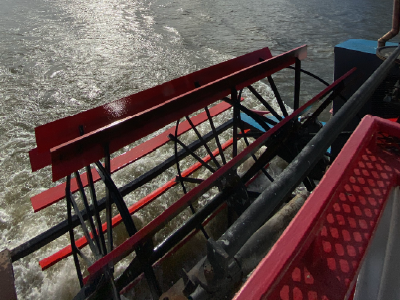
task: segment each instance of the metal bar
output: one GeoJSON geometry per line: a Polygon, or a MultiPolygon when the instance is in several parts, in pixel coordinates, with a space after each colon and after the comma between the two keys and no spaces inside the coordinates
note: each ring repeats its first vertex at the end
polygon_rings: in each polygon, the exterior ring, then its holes
{"type": "MultiPolygon", "coordinates": [[[[106,211],[107,233],[107,239],[108,243],[107,246],[108,253],[112,251],[113,249],[113,238],[111,222],[112,218],[112,201],[110,193],[109,187],[106,183],[105,189],[106,187],[106,211]]],[[[104,145],[105,168],[105,173],[111,176],[110,173],[110,156],[108,143],[104,145]]],[[[101,178],[101,175],[98,171],[98,173],[101,178]]]]}
{"type": "MultiPolygon", "coordinates": [[[[106,168],[102,166],[101,162],[95,162],[97,167],[100,175],[103,181],[108,188],[113,201],[116,205],[124,223],[129,236],[133,236],[137,231],[136,227],[131,217],[128,209],[120,193],[112,180],[107,172],[106,168]]],[[[161,289],[158,284],[156,277],[152,268],[149,264],[146,263],[147,259],[146,254],[142,250],[140,245],[136,251],[137,256],[144,266],[144,270],[147,282],[152,293],[156,300],[161,294],[161,289]]],[[[110,224],[109,228],[112,228],[112,219],[106,223],[110,224]]],[[[109,252],[112,253],[112,251],[109,252]]]]}
{"type": "Polygon", "coordinates": [[[247,276],[259,263],[273,246],[283,231],[287,227],[306,200],[309,195],[305,193],[303,194],[299,194],[294,197],[269,219],[260,229],[256,231],[235,256],[235,260],[237,260],[241,266],[241,271],[243,272],[243,276],[247,276]]]}
{"type": "Polygon", "coordinates": [[[264,100],[260,94],[250,85],[246,87],[252,92],[252,93],[265,107],[268,111],[272,113],[272,115],[280,121],[281,119],[282,121],[282,116],[281,116],[273,109],[271,105],[268,104],[266,100],[264,100]]]}
{"type": "MultiPolygon", "coordinates": [[[[107,188],[109,189],[110,195],[118,209],[119,212],[122,218],[129,236],[134,235],[137,231],[136,227],[131,217],[128,209],[125,203],[121,194],[117,188],[107,172],[106,168],[102,166],[103,165],[99,162],[94,163],[97,167],[100,175],[107,188]]],[[[111,228],[112,220],[111,218],[106,220],[109,225],[108,230],[111,228]]]]}
{"type": "Polygon", "coordinates": [[[273,92],[282,112],[283,116],[287,117],[288,115],[286,108],[278,90],[272,77],[273,76],[268,76],[267,78],[273,92]]]}
{"type": "Polygon", "coordinates": [[[81,137],[76,138],[51,149],[52,165],[52,177],[53,181],[63,178],[65,175],[96,161],[103,157],[103,145],[109,142],[110,154],[133,142],[161,128],[179,118],[201,109],[210,104],[228,95],[232,86],[236,86],[238,90],[272,74],[294,63],[296,58],[302,59],[306,57],[306,45],[293,50],[274,57],[221,78],[211,83],[178,96],[141,113],[133,115],[88,133],[81,137]],[[150,123],[149,120],[158,120],[150,123]],[[140,128],[140,130],[133,130],[136,128],[140,128]],[[82,153],[81,149],[86,149],[82,153]]]}
{"type": "Polygon", "coordinates": [[[252,204],[235,222],[222,236],[219,241],[225,240],[229,242],[229,248],[222,242],[220,244],[230,255],[234,255],[254,232],[268,219],[271,213],[279,204],[281,200],[286,198],[303,179],[314,166],[317,161],[321,158],[337,136],[353,118],[368,100],[372,94],[388,74],[394,65],[394,61],[400,55],[400,47],[398,47],[389,58],[385,60],[382,64],[332,118],[303,149],[296,158],[281,174],[252,204]],[[262,214],[258,213],[261,211],[265,212],[262,214]]]}
{"type": "Polygon", "coordinates": [[[71,246],[77,275],[80,285],[81,289],[83,286],[83,278],[79,262],[77,255],[77,250],[78,250],[75,244],[75,240],[73,230],[72,220],[71,207],[71,203],[69,198],[70,192],[70,181],[71,177],[69,174],[67,177],[66,183],[66,187],[65,194],[66,192],[67,212],[67,216],[68,228],[70,239],[71,246]]]}
{"type": "Polygon", "coordinates": [[[226,161],[225,156],[222,150],[220,141],[214,125],[214,123],[211,117],[210,112],[207,106],[204,108],[206,113],[211,127],[213,132],[216,143],[220,152],[220,154],[223,164],[226,164],[226,161]]]}
{"type": "MultiPolygon", "coordinates": [[[[238,119],[240,112],[238,109],[237,105],[234,105],[233,110],[233,144],[232,157],[236,157],[237,155],[237,132],[238,124],[239,120],[238,119]]],[[[237,92],[235,88],[231,88],[231,101],[236,104],[237,104],[237,98],[238,100],[237,93],[237,92]]]]}
{"type": "Polygon", "coordinates": [[[234,102],[230,99],[226,97],[223,97],[225,98],[221,99],[230,104],[234,107],[237,107],[242,111],[253,118],[265,131],[268,131],[270,128],[266,123],[270,124],[274,126],[277,124],[277,123],[254,112],[240,104],[238,104],[234,102]]]}
{"type": "MultiPolygon", "coordinates": [[[[105,242],[104,235],[102,229],[102,223],[100,217],[99,210],[96,193],[94,186],[92,174],[90,166],[86,167],[87,180],[89,185],[89,189],[92,201],[93,209],[95,218],[100,239],[100,247],[102,255],[108,254],[107,253],[107,248],[105,242]]],[[[90,209],[86,209],[86,211],[90,211],[90,209]]]]}
{"type": "Polygon", "coordinates": [[[330,103],[342,92],[345,87],[342,81],[342,84],[337,86],[325,101],[313,112],[311,116],[308,117],[306,121],[302,124],[302,127],[305,128],[309,126],[312,122],[316,122],[315,121],[319,115],[323,112],[323,110],[327,108],[330,103]]]}
{"type": "MultiPolygon", "coordinates": [[[[270,174],[266,171],[263,165],[259,165],[260,169],[267,178],[272,182],[274,181],[274,180],[270,174]]],[[[243,133],[245,132],[243,126],[242,127],[243,123],[241,121],[241,117],[239,113],[239,124],[241,132],[243,133]]],[[[243,137],[247,147],[250,145],[246,135],[244,134],[242,135],[243,137]]],[[[252,157],[256,164],[259,161],[253,152],[252,157]]]]}
{"type": "MultiPolygon", "coordinates": [[[[204,140],[201,135],[188,116],[185,116],[185,117],[191,126],[192,128],[195,132],[198,138],[203,144],[203,145],[207,152],[211,157],[214,163],[216,164],[217,168],[220,168],[220,164],[219,163],[214,156],[213,156],[211,151],[207,144],[204,140]]],[[[175,136],[177,136],[176,134],[175,136]]]]}
{"type": "Polygon", "coordinates": [[[13,268],[11,260],[10,253],[8,249],[3,249],[5,250],[0,251],[0,276],[1,280],[0,282],[1,298],[9,300],[18,300],[17,297],[15,285],[15,280],[13,268]]]}
{"type": "MultiPolygon", "coordinates": [[[[98,250],[94,244],[91,238],[88,230],[84,220],[74,199],[72,194],[70,192],[68,196],[67,194],[68,200],[71,203],[75,213],[75,215],[77,215],[80,221],[80,224],[82,228],[83,233],[89,244],[89,246],[91,250],[95,256],[99,257],[98,250]]],[[[88,261],[89,265],[92,263],[88,261]]]]}
{"type": "MultiPolygon", "coordinates": [[[[328,86],[331,85],[320,77],[312,73],[301,68],[300,67],[300,71],[305,74],[319,81],[325,85],[328,86]]],[[[286,67],[289,69],[295,70],[295,67],[291,66],[286,67]]]]}
{"type": "Polygon", "coordinates": [[[181,147],[185,149],[185,151],[189,152],[191,155],[193,157],[205,167],[211,172],[214,173],[215,171],[213,168],[206,163],[198,156],[192,151],[183,143],[177,138],[171,134],[170,133],[169,137],[171,140],[175,142],[176,141],[181,147]]]}
{"type": "MultiPolygon", "coordinates": [[[[215,127],[212,119],[210,115],[210,113],[207,106],[206,105],[204,109],[207,115],[210,125],[215,136],[215,139],[218,146],[223,164],[226,164],[226,162],[224,154],[222,150],[220,142],[218,136],[215,131],[215,127]]],[[[195,83],[195,87],[198,88],[201,86],[199,82],[197,80],[195,83]]]]}
{"type": "MultiPolygon", "coordinates": [[[[95,246],[96,251],[93,252],[96,258],[100,257],[101,250],[100,249],[101,247],[99,239],[96,228],[93,221],[92,216],[88,216],[89,226],[90,224],[92,234],[94,238],[95,246]]],[[[77,170],[74,174],[79,186],[81,198],[82,198],[86,211],[90,210],[86,195],[81,181],[80,179],[80,175],[78,171],[77,170]]],[[[79,210],[78,208],[78,213],[80,214],[79,210]]],[[[90,234],[89,237],[90,239],[90,234]]]]}
{"type": "MultiPolygon", "coordinates": [[[[186,194],[187,193],[185,185],[182,179],[182,178],[179,161],[178,157],[177,140],[174,140],[174,153],[175,157],[176,165],[178,176],[177,176],[179,180],[184,194],[186,194]]],[[[175,128],[175,137],[177,137],[177,133],[180,120],[178,118],[175,128]]]]}
{"type": "Polygon", "coordinates": [[[307,176],[303,179],[303,183],[307,190],[308,191],[310,192],[313,191],[316,186],[312,179],[307,176]]]}
{"type": "MultiPolygon", "coordinates": [[[[103,238],[103,245],[100,244],[100,242],[97,231],[95,226],[91,215],[87,216],[89,221],[94,239],[98,250],[98,252],[93,253],[97,259],[101,256],[105,255],[107,252],[105,245],[104,237],[101,228],[101,223],[99,213],[97,207],[97,202],[96,195],[94,187],[92,175],[90,170],[90,166],[85,166],[86,170],[89,172],[87,177],[90,188],[90,194],[93,201],[95,218],[97,219],[97,223],[99,227],[99,233],[103,238]]],[[[74,172],[76,181],[79,189],[82,200],[83,200],[86,211],[90,211],[87,199],[82,182],[81,177],[78,171],[74,172]]],[[[82,125],[79,125],[79,130],[81,137],[84,133],[84,129],[82,125]]]]}
{"type": "Polygon", "coordinates": [[[301,66],[301,62],[300,60],[296,58],[295,61],[295,79],[294,98],[294,103],[293,107],[295,111],[299,106],[300,100],[300,84],[301,84],[300,80],[300,76],[301,72],[300,73],[301,66]]]}
{"type": "MultiPolygon", "coordinates": [[[[178,175],[184,194],[188,193],[187,192],[182,175],[180,169],[179,160],[177,157],[177,152],[178,154],[177,147],[177,132],[179,124],[179,120],[178,118],[175,133],[174,150],[178,175]]],[[[202,232],[205,238],[208,239],[209,237],[207,233],[200,223],[199,227],[200,226],[199,228],[202,232]]],[[[188,203],[190,209],[193,215],[196,212],[191,202],[188,203]]],[[[201,138],[200,141],[203,145],[204,147],[204,144],[209,151],[209,149],[205,141],[201,138]]],[[[192,128],[195,129],[195,128],[189,118],[186,116],[187,121],[191,124],[192,128]]],[[[215,158],[211,152],[210,150],[209,153],[211,159],[212,157],[215,161],[215,158]]],[[[199,134],[196,129],[195,131],[198,137],[200,137],[200,134],[199,134]]],[[[204,162],[205,164],[207,163],[202,160],[200,161],[204,162]]]]}
{"type": "MultiPolygon", "coordinates": [[[[68,225],[67,221],[63,221],[28,241],[11,250],[12,262],[16,261],[32,253],[51,242],[57,238],[68,232],[68,225]]],[[[155,178],[163,172],[174,165],[175,161],[175,156],[172,156],[154,168],[143,174],[131,182],[120,188],[121,195],[124,196],[130,193],[155,178]]],[[[216,128],[217,133],[219,134],[229,129],[232,125],[232,120],[228,120],[228,121],[216,128]]],[[[199,141],[195,141],[187,147],[193,151],[201,147],[201,143],[199,141]]],[[[105,198],[98,200],[99,211],[105,209],[105,198]]],[[[178,154],[179,158],[182,159],[190,154],[183,149],[178,154]]],[[[72,223],[74,227],[79,226],[79,220],[76,216],[72,216],[72,223]]],[[[212,139],[214,135],[210,132],[203,137],[207,141],[212,139]]],[[[81,213],[85,220],[88,216],[87,213],[84,209],[81,213]]],[[[94,210],[92,204],[90,214],[93,215],[94,210]]]]}
{"type": "MultiPolygon", "coordinates": [[[[201,183],[205,180],[197,178],[195,178],[185,177],[181,177],[182,180],[190,183],[200,184],[201,183]]],[[[176,181],[180,180],[179,179],[177,175],[176,181]]]]}

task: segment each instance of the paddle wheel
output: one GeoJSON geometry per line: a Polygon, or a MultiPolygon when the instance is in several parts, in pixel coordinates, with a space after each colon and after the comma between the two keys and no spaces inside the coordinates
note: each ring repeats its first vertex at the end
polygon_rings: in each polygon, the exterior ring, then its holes
{"type": "MultiPolygon", "coordinates": [[[[158,299],[171,285],[162,279],[154,266],[177,251],[198,233],[203,235],[200,256],[208,253],[210,277],[232,273],[231,259],[255,231],[284,203],[290,201],[289,197],[278,197],[275,202],[258,213],[257,220],[246,218],[249,228],[225,240],[230,231],[219,238],[227,226],[235,227],[236,221],[262,193],[250,184],[260,175],[271,184],[276,180],[267,167],[277,155],[290,164],[323,125],[316,119],[345,88],[344,82],[356,69],[350,70],[300,107],[300,82],[301,62],[306,56],[306,45],[273,57],[268,47],[202,70],[102,106],[40,126],[35,130],[37,147],[29,152],[33,172],[51,164],[53,182],[65,178],[65,182],[49,189],[31,199],[34,211],[38,212],[62,200],[66,202],[67,219],[12,251],[11,256],[14,262],[68,233],[71,244],[39,262],[43,270],[72,255],[81,289],[74,299],[81,299],[101,297],[118,299],[130,290],[143,275],[153,299],[158,299]],[[283,101],[271,75],[285,68],[293,68],[295,73],[293,111],[289,110],[283,101]],[[256,88],[255,83],[266,78],[276,99],[276,105],[269,103],[256,88]],[[121,223],[126,231],[121,242],[116,242],[114,228],[121,223]],[[153,208],[150,219],[143,219],[139,227],[136,215],[144,213],[149,206],[153,208]],[[217,216],[226,223],[216,235],[212,219],[217,216]],[[124,270],[115,275],[116,265],[123,260],[124,270]],[[165,184],[150,188],[161,175],[165,184]],[[146,160],[158,161],[155,167],[146,168],[146,160]],[[243,167],[245,162],[250,162],[249,167],[243,167]]],[[[324,150],[310,169],[300,180],[310,192],[315,188],[314,179],[320,179],[329,164],[329,154],[324,150]]],[[[221,284],[207,285],[207,278],[196,278],[186,273],[182,295],[189,296],[200,285],[207,293],[219,289],[221,284]]],[[[238,270],[234,276],[242,276],[238,270]]]]}

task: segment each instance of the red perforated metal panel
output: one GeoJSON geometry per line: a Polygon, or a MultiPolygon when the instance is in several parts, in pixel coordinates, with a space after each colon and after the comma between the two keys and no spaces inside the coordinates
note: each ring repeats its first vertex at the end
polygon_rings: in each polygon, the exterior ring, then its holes
{"type": "Polygon", "coordinates": [[[397,154],[400,140],[394,142],[393,137],[400,138],[400,125],[375,117],[367,116],[363,120],[314,192],[281,237],[236,296],[234,300],[251,299],[309,299],[320,299],[327,300],[352,298],[357,275],[369,244],[379,221],[391,188],[398,185],[398,175],[400,171],[400,158],[397,154]]]}

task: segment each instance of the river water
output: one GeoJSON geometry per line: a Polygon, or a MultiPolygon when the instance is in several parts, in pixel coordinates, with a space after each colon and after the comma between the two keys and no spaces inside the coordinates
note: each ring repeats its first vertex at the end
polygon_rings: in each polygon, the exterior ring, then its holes
{"type": "MultiPolygon", "coordinates": [[[[350,38],[358,38],[376,40],[391,28],[392,0],[306,0],[230,0],[178,0],[0,0],[0,238],[0,249],[13,248],[65,218],[64,203],[36,214],[32,210],[29,199],[52,185],[49,168],[33,173],[30,169],[28,151],[35,147],[34,128],[53,120],[92,108],[211,65],[266,46],[277,54],[308,43],[308,56],[302,66],[331,82],[333,71],[333,46],[350,38]]],[[[17,291],[20,299],[69,299],[79,290],[72,261],[68,260],[42,273],[37,260],[45,255],[39,252],[14,264],[17,291]]],[[[302,99],[304,100],[323,87],[317,83],[307,80],[303,85],[302,99]]],[[[288,105],[292,87],[286,82],[287,72],[276,79],[288,105]]]]}

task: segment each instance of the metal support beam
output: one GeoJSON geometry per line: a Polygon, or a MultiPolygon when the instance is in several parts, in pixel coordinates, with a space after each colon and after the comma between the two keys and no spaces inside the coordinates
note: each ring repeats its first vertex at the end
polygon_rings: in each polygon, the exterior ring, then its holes
{"type": "Polygon", "coordinates": [[[14,274],[11,259],[11,255],[9,250],[7,249],[6,249],[0,252],[0,279],[1,277],[0,284],[1,297],[2,299],[13,300],[17,300],[17,296],[14,283],[14,274]]]}
{"type": "Polygon", "coordinates": [[[299,109],[300,99],[300,85],[301,81],[300,78],[301,70],[301,62],[300,60],[296,58],[295,61],[295,79],[294,98],[294,103],[293,107],[295,111],[298,107],[299,109]]]}
{"type": "Polygon", "coordinates": [[[267,77],[269,83],[277,101],[280,107],[281,111],[283,115],[283,116],[287,117],[288,115],[286,108],[281,97],[279,92],[271,75],[267,77]]]}

